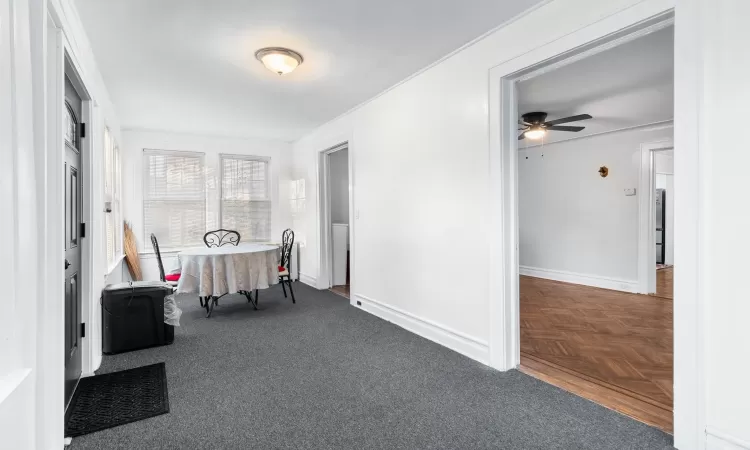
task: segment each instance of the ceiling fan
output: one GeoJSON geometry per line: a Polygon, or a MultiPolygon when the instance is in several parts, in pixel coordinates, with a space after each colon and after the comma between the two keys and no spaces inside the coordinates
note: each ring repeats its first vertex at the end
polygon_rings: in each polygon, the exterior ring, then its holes
{"type": "Polygon", "coordinates": [[[525,138],[534,139],[541,139],[549,130],[572,132],[578,132],[586,128],[582,126],[560,126],[559,124],[574,122],[594,118],[588,114],[582,114],[563,118],[545,122],[547,116],[547,112],[530,112],[522,115],[522,119],[518,123],[524,127],[518,129],[523,131],[518,137],[519,141],[525,138]]]}

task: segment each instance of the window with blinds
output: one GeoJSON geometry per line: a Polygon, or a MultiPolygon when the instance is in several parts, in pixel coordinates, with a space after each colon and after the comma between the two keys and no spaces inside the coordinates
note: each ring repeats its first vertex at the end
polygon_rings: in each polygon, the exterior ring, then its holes
{"type": "Polygon", "coordinates": [[[200,153],[156,150],[144,150],[143,165],[144,242],[150,245],[150,235],[155,233],[161,250],[203,245],[202,239],[206,231],[206,196],[204,162],[204,155],[200,153]]]}
{"type": "Polygon", "coordinates": [[[298,179],[290,182],[290,210],[293,219],[304,218],[306,197],[305,190],[305,179],[298,179]]]}
{"type": "Polygon", "coordinates": [[[221,155],[221,204],[220,208],[221,228],[240,231],[242,242],[257,241],[268,241],[271,237],[271,220],[272,214],[269,184],[269,160],[257,157],[248,157],[233,155],[221,155]]]}

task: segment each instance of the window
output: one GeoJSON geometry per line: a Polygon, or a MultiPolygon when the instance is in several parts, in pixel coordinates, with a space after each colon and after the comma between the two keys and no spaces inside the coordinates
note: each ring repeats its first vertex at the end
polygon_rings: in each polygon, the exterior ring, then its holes
{"type": "Polygon", "coordinates": [[[239,230],[243,241],[268,241],[271,236],[271,215],[272,215],[269,184],[269,160],[257,157],[247,157],[232,155],[221,155],[221,203],[220,210],[221,228],[239,230]]]}
{"type": "Polygon", "coordinates": [[[293,220],[304,217],[305,207],[305,178],[301,179],[290,181],[290,209],[293,220]]]}
{"type": "Polygon", "coordinates": [[[104,135],[105,163],[105,227],[106,241],[107,263],[111,266],[122,253],[123,229],[123,224],[121,210],[121,170],[119,148],[108,128],[104,128],[104,135]]]}
{"type": "Polygon", "coordinates": [[[202,245],[202,240],[206,230],[206,196],[204,166],[204,155],[201,153],[153,150],[144,150],[143,171],[144,242],[150,244],[150,235],[155,233],[161,249],[174,249],[202,245]]]}

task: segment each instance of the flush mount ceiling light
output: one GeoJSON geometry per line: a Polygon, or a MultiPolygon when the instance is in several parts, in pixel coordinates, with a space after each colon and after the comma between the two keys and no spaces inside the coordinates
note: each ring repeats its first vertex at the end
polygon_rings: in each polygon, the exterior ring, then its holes
{"type": "Polygon", "coordinates": [[[258,50],[255,54],[256,59],[263,63],[266,68],[279,75],[284,75],[290,73],[296,69],[298,65],[303,62],[303,57],[298,53],[289,49],[277,47],[270,47],[258,50]]]}

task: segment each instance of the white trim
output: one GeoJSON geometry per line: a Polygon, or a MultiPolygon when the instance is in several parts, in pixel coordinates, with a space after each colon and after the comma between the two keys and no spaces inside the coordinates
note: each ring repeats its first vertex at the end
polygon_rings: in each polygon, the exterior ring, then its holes
{"type": "MultiPolygon", "coordinates": [[[[156,253],[151,251],[138,252],[139,259],[148,260],[157,258],[156,253]]],[[[181,249],[177,250],[172,249],[165,251],[160,251],[161,258],[171,257],[175,257],[183,250],[181,249]]],[[[186,247],[186,249],[190,247],[186,247]]]]}
{"type": "Polygon", "coordinates": [[[299,274],[299,281],[314,288],[317,288],[317,280],[316,278],[301,272],[299,274]]]}
{"type": "Polygon", "coordinates": [[[113,261],[108,267],[106,272],[104,276],[105,279],[109,277],[125,258],[125,254],[123,253],[116,256],[113,261]]]}
{"type": "Polygon", "coordinates": [[[332,245],[330,209],[331,200],[330,195],[330,172],[329,156],[337,151],[348,150],[349,182],[349,213],[350,217],[349,236],[350,266],[350,289],[354,285],[353,276],[354,244],[353,236],[354,232],[353,213],[353,173],[352,154],[350,140],[347,139],[318,152],[317,182],[319,214],[318,220],[319,234],[319,273],[317,279],[317,289],[328,289],[332,287],[332,245]]]}
{"type": "Polygon", "coordinates": [[[46,185],[43,192],[44,204],[44,237],[42,241],[46,262],[45,271],[40,278],[45,286],[40,301],[42,318],[39,339],[43,341],[40,360],[46,362],[40,366],[40,377],[45,399],[41,402],[38,439],[43,447],[62,440],[64,432],[64,362],[60,355],[59,347],[64,335],[64,289],[64,271],[60,271],[60,261],[64,261],[64,227],[58,226],[64,221],[64,192],[60,187],[63,183],[62,177],[64,161],[62,120],[64,91],[64,35],[59,17],[54,7],[49,4],[49,18],[44,24],[48,36],[47,54],[42,57],[46,63],[46,110],[47,116],[45,162],[43,170],[46,185]]]}
{"type": "Polygon", "coordinates": [[[573,55],[556,60],[556,61],[526,73],[515,80],[519,82],[525,81],[559,69],[563,67],[612,49],[668,27],[674,25],[674,18],[672,17],[665,20],[659,20],[652,24],[639,29],[633,32],[626,32],[618,37],[610,39],[603,43],[591,43],[586,50],[581,51],[573,55]]]}
{"type": "Polygon", "coordinates": [[[589,138],[599,136],[631,131],[656,131],[669,128],[673,128],[673,120],[665,120],[667,121],[662,121],[639,125],[610,130],[584,135],[572,135],[567,138],[544,143],[535,143],[518,149],[521,151],[534,148],[547,146],[560,143],[589,138]]]}
{"type": "Polygon", "coordinates": [[[23,384],[24,381],[28,378],[32,371],[32,368],[22,368],[20,369],[14,370],[2,377],[0,377],[0,405],[19,387],[23,384]]]}
{"type": "Polygon", "coordinates": [[[519,274],[532,277],[558,281],[575,284],[625,292],[637,293],[638,289],[638,280],[628,280],[605,277],[595,275],[576,273],[567,271],[547,269],[525,266],[519,266],[519,274]]]}
{"type": "Polygon", "coordinates": [[[706,448],[709,450],[750,450],[750,441],[746,441],[735,437],[718,430],[711,427],[706,427],[706,448]]]}
{"type": "Polygon", "coordinates": [[[359,294],[353,294],[352,299],[361,303],[360,308],[380,318],[459,353],[485,365],[489,363],[489,346],[488,342],[451,329],[433,321],[425,319],[395,307],[359,294]]]}
{"type": "Polygon", "coordinates": [[[656,268],[655,213],[654,191],[655,187],[654,164],[653,153],[657,151],[674,149],[673,139],[640,144],[640,162],[639,185],[637,193],[638,197],[638,285],[637,292],[643,294],[656,293],[656,268]]]}

